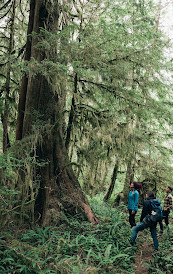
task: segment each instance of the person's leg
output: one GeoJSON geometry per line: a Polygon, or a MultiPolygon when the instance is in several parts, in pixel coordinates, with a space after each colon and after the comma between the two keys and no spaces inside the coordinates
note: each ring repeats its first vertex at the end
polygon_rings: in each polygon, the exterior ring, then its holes
{"type": "Polygon", "coordinates": [[[137,234],[138,232],[143,230],[149,226],[145,223],[143,222],[140,223],[140,224],[134,227],[133,228],[131,237],[130,242],[132,245],[133,245],[137,236],[137,234]]]}
{"type": "Polygon", "coordinates": [[[163,209],[163,215],[162,222],[164,220],[165,222],[165,211],[163,209]]]}
{"type": "Polygon", "coordinates": [[[162,221],[163,220],[159,221],[160,229],[160,233],[163,233],[163,225],[162,221]]]}
{"type": "Polygon", "coordinates": [[[128,209],[129,213],[129,222],[131,226],[131,214],[132,210],[130,209],[128,209]]]}
{"type": "Polygon", "coordinates": [[[131,226],[131,228],[135,226],[136,226],[135,218],[136,212],[133,214],[132,215],[132,211],[133,210],[129,209],[129,222],[131,226]]]}
{"type": "Polygon", "coordinates": [[[165,210],[167,211],[164,211],[165,217],[165,223],[167,227],[169,224],[169,210],[165,210]]]}
{"type": "Polygon", "coordinates": [[[137,226],[136,225],[135,217],[136,213],[136,210],[134,214],[131,214],[131,227],[137,226]]]}
{"type": "Polygon", "coordinates": [[[152,235],[155,252],[156,251],[158,250],[158,240],[156,230],[156,226],[152,226],[154,227],[150,227],[151,237],[152,235]]]}

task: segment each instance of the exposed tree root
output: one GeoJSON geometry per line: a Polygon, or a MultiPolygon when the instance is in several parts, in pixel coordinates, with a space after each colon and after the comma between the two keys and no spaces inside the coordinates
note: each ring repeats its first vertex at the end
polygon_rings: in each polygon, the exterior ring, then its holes
{"type": "Polygon", "coordinates": [[[90,206],[82,202],[81,201],[81,205],[87,218],[89,221],[90,222],[96,224],[101,223],[100,219],[96,218],[96,217],[92,211],[90,206]]]}

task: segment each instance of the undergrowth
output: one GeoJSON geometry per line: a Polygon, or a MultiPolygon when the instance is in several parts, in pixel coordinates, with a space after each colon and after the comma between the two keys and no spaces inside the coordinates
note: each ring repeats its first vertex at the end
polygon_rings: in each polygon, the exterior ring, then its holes
{"type": "MultiPolygon", "coordinates": [[[[156,274],[162,274],[166,273],[169,274],[173,273],[173,221],[172,223],[173,212],[171,212],[170,217],[170,222],[169,227],[168,229],[165,225],[163,235],[159,237],[159,251],[157,255],[151,260],[150,261],[147,265],[149,269],[149,273],[156,274]]],[[[158,226],[158,232],[159,230],[159,224],[158,226]]]]}
{"type": "MultiPolygon", "coordinates": [[[[78,213],[74,216],[66,215],[55,221],[55,226],[43,227],[36,226],[29,229],[13,226],[12,228],[12,222],[0,235],[0,273],[20,273],[24,274],[59,273],[65,274],[66,273],[84,274],[124,273],[122,274],[134,273],[134,260],[137,253],[137,245],[139,241],[137,239],[135,247],[129,246],[129,241],[131,230],[128,221],[128,216],[125,212],[125,207],[121,205],[115,208],[108,204],[103,202],[101,197],[94,197],[90,202],[94,212],[101,219],[101,223],[96,225],[92,224],[85,220],[78,213]]],[[[172,273],[173,265],[173,225],[170,223],[170,230],[165,229],[163,235],[159,237],[159,253],[147,263],[145,263],[149,269],[149,273],[172,273]]],[[[172,211],[170,215],[170,220],[172,220],[172,211]]],[[[140,233],[141,241],[143,236],[140,233]]]]}
{"type": "Polygon", "coordinates": [[[102,220],[101,224],[94,225],[82,219],[80,215],[72,216],[64,216],[55,226],[43,227],[34,227],[31,229],[20,230],[15,228],[10,228],[0,235],[0,273],[49,273],[125,273],[133,273],[134,254],[135,248],[129,245],[130,230],[123,207],[114,208],[98,200],[92,200],[91,204],[97,216],[102,220]]]}

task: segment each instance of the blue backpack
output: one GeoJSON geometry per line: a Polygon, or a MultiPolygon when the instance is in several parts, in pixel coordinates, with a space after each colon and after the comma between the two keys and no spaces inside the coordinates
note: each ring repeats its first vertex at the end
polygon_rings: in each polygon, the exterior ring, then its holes
{"type": "Polygon", "coordinates": [[[152,210],[151,212],[151,216],[150,218],[152,222],[158,222],[162,220],[163,218],[163,214],[160,200],[158,199],[154,199],[152,200],[151,201],[152,210]]]}

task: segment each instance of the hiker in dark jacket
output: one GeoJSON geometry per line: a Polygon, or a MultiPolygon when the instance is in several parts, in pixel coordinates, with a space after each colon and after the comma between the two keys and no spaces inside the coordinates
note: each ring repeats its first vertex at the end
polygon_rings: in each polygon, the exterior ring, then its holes
{"type": "Polygon", "coordinates": [[[151,221],[150,216],[151,216],[152,208],[151,202],[154,198],[155,200],[154,193],[150,191],[146,193],[146,201],[144,201],[143,207],[140,220],[141,223],[133,228],[133,229],[130,242],[132,246],[134,243],[138,232],[143,230],[147,228],[150,228],[151,235],[153,239],[154,247],[155,251],[159,250],[158,249],[158,240],[157,236],[156,231],[157,222],[155,222],[151,221]]]}

